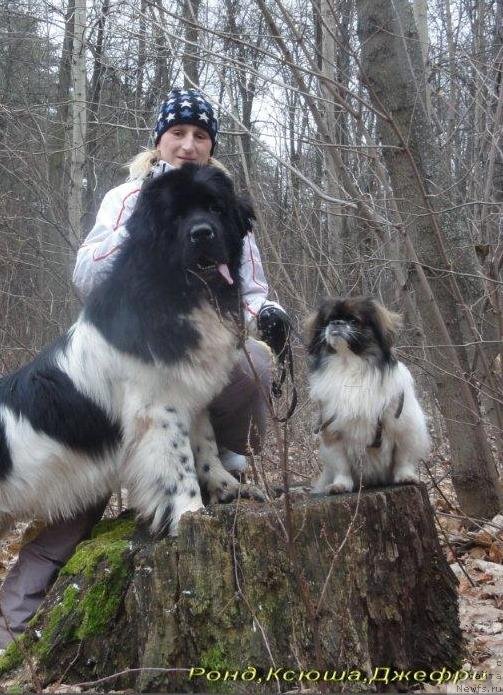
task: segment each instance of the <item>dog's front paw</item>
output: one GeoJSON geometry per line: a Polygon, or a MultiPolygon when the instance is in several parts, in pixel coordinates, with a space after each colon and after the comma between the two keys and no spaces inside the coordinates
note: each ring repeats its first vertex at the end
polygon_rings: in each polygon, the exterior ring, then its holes
{"type": "Polygon", "coordinates": [[[239,497],[265,502],[265,496],[259,488],[251,484],[241,484],[231,476],[231,480],[227,479],[223,479],[217,482],[213,481],[208,485],[209,499],[210,504],[221,503],[225,504],[231,502],[239,497]]]}
{"type": "Polygon", "coordinates": [[[329,495],[352,492],[354,487],[352,478],[348,476],[337,476],[329,483],[323,478],[312,485],[311,490],[311,494],[318,496],[319,495],[329,495]]]}
{"type": "Polygon", "coordinates": [[[393,484],[415,484],[419,483],[419,479],[418,475],[416,471],[411,469],[404,469],[395,473],[393,477],[393,484]]]}
{"type": "Polygon", "coordinates": [[[348,478],[342,479],[337,479],[331,484],[327,486],[326,490],[327,494],[332,495],[344,493],[348,493],[353,491],[353,481],[348,478]]]}
{"type": "Polygon", "coordinates": [[[168,499],[157,508],[153,516],[150,526],[150,532],[153,537],[157,539],[163,538],[167,536],[174,537],[178,536],[178,526],[181,516],[187,512],[194,512],[204,508],[199,490],[184,491],[168,499]]]}
{"type": "Polygon", "coordinates": [[[211,504],[217,504],[219,503],[224,504],[229,503],[234,500],[237,496],[239,488],[239,482],[235,479],[232,481],[227,480],[212,481],[212,483],[208,484],[209,502],[211,504]]]}
{"type": "Polygon", "coordinates": [[[263,492],[256,486],[252,484],[242,484],[240,487],[240,496],[247,499],[251,499],[262,502],[266,502],[266,498],[263,492]]]}

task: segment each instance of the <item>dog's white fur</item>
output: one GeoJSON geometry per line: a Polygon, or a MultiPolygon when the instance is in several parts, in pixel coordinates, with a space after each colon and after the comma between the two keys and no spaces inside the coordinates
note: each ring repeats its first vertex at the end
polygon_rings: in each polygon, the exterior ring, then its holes
{"type": "Polygon", "coordinates": [[[0,518],[30,518],[34,516],[50,521],[70,517],[107,496],[120,483],[129,489],[131,505],[146,519],[151,519],[151,531],[160,530],[167,501],[165,490],[176,480],[179,489],[174,497],[171,529],[174,534],[180,517],[185,511],[195,511],[203,506],[198,482],[195,477],[194,464],[200,481],[205,484],[210,494],[210,500],[215,502],[224,485],[228,493],[239,485],[220,463],[206,407],[225,385],[236,356],[236,332],[230,324],[224,331],[222,319],[208,302],[186,318],[200,330],[202,339],[197,349],[191,352],[190,358],[170,366],[160,363],[149,364],[117,350],[106,341],[93,325],[81,316],[70,330],[68,346],[57,356],[57,366],[70,377],[77,389],[103,408],[115,420],[120,422],[124,435],[120,451],[112,450],[96,458],[74,451],[45,434],[34,430],[30,423],[3,404],[0,408],[0,417],[4,425],[13,468],[0,486],[0,518]],[[186,470],[180,464],[180,456],[187,457],[186,470]],[[173,448],[173,438],[178,446],[173,448]]]}
{"type": "Polygon", "coordinates": [[[418,478],[417,465],[419,460],[427,456],[431,444],[424,414],[415,394],[412,375],[402,362],[396,361],[383,367],[352,351],[347,341],[342,338],[330,338],[327,334],[324,338],[336,351],[326,355],[310,375],[310,396],[320,409],[320,457],[323,467],[322,473],[311,489],[316,493],[336,493],[353,491],[361,485],[370,486],[416,482],[418,478]],[[375,441],[379,420],[383,427],[380,447],[371,446],[375,441]],[[396,417],[403,394],[403,404],[400,414],[396,417]]]}

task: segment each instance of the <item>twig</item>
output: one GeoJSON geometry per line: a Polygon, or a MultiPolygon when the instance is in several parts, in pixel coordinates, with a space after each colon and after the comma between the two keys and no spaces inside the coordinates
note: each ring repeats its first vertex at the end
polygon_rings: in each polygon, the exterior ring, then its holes
{"type": "MultiPolygon", "coordinates": [[[[464,564],[458,555],[455,548],[453,547],[448,538],[438,519],[437,513],[432,504],[433,512],[437,521],[441,532],[447,545],[451,551],[457,563],[472,587],[476,586],[465,568],[464,564]]],[[[437,484],[431,471],[427,463],[425,461],[424,463],[426,470],[435,488],[446,502],[452,508],[451,504],[437,484]]]]}
{"type": "Polygon", "coordinates": [[[151,667],[141,667],[139,668],[127,669],[93,681],[82,682],[74,684],[72,687],[88,687],[112,680],[118,677],[135,673],[148,672],[168,673],[183,672],[188,672],[191,670],[187,668],[173,668],[151,667]]]}
{"type": "Polygon", "coordinates": [[[0,604],[0,617],[4,622],[7,631],[13,642],[22,655],[27,664],[32,680],[37,692],[42,692],[42,685],[36,673],[35,666],[31,656],[23,643],[23,639],[18,639],[12,630],[0,604]]]}

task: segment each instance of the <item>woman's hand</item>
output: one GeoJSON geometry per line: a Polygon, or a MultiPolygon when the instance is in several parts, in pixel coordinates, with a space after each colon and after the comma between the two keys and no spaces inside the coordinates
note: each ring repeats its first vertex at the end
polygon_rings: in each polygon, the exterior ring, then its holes
{"type": "Polygon", "coordinates": [[[257,327],[260,338],[271,348],[281,362],[284,358],[287,344],[290,336],[291,324],[289,317],[284,311],[274,306],[267,306],[260,310],[257,319],[257,327]]]}

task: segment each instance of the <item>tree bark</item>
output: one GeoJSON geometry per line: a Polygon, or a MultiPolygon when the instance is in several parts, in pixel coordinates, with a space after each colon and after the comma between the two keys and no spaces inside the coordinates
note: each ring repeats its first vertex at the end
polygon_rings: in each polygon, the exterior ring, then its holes
{"type": "MultiPolygon", "coordinates": [[[[286,543],[284,503],[279,499],[268,505],[244,502],[214,507],[182,517],[178,538],[155,542],[144,537],[129,518],[100,522],[91,540],[80,545],[55,584],[24,640],[21,649],[32,656],[32,669],[42,685],[62,679],[65,685],[92,681],[133,667],[146,670],[119,675],[99,686],[108,689],[132,688],[136,691],[171,692],[229,691],[229,683],[221,679],[210,684],[206,672],[244,671],[249,665],[257,668],[257,677],[265,678],[269,668],[346,672],[345,690],[366,690],[365,681],[375,668],[422,669],[428,672],[440,668],[457,669],[462,641],[457,612],[456,582],[439,545],[425,487],[403,486],[346,495],[317,498],[303,494],[294,495],[291,514],[293,541],[286,543]],[[190,679],[187,671],[165,673],[154,669],[185,669],[204,668],[202,676],[190,679]],[[362,675],[358,683],[347,682],[348,672],[358,669],[362,675]]],[[[238,692],[263,693],[265,684],[238,680],[238,692]]],[[[12,647],[0,663],[5,672],[5,659],[15,666],[12,647]]],[[[330,692],[339,691],[342,683],[330,682],[330,692]]],[[[291,689],[292,684],[280,679],[281,690],[291,689]]],[[[17,673],[17,683],[23,683],[22,671],[17,673]]]]}
{"type": "Polygon", "coordinates": [[[483,423],[474,389],[466,378],[469,367],[469,352],[463,347],[467,333],[462,328],[468,326],[467,305],[474,306],[484,294],[483,284],[477,277],[479,268],[459,211],[450,209],[448,170],[432,137],[432,125],[426,109],[424,70],[417,33],[410,4],[404,0],[357,0],[359,31],[362,47],[362,68],[378,117],[379,131],[384,150],[384,156],[398,208],[414,252],[422,266],[413,276],[426,333],[434,348],[431,352],[435,366],[440,407],[446,423],[451,450],[453,469],[452,479],[462,509],[470,516],[489,517],[498,512],[501,506],[496,468],[483,423]],[[453,277],[453,271],[467,272],[466,276],[453,277]]]}
{"type": "MultiPolygon", "coordinates": [[[[340,78],[336,70],[340,49],[335,42],[338,31],[334,10],[331,3],[326,0],[320,0],[320,15],[318,19],[321,25],[321,42],[318,48],[321,58],[321,71],[328,80],[320,80],[320,89],[323,100],[322,110],[326,131],[329,135],[331,145],[345,144],[343,119],[347,116],[339,105],[335,104],[331,97],[331,93],[327,86],[328,82],[340,78]]],[[[335,260],[337,271],[337,288],[339,295],[344,291],[346,283],[342,279],[344,272],[341,266],[345,259],[343,230],[345,220],[341,205],[333,204],[327,204],[326,208],[327,220],[326,230],[329,236],[329,256],[335,260]]],[[[343,193],[340,186],[339,173],[332,158],[328,153],[329,147],[323,149],[325,180],[325,190],[332,196],[341,198],[343,193]]]]}
{"type": "Polygon", "coordinates": [[[69,91],[71,83],[71,58],[73,51],[74,23],[75,15],[75,0],[69,0],[65,18],[65,30],[64,37],[59,65],[57,85],[57,106],[55,122],[51,130],[49,142],[49,180],[52,188],[60,194],[61,198],[65,198],[67,191],[65,176],[65,162],[66,132],[68,125],[68,117],[69,91]]]}
{"type": "Polygon", "coordinates": [[[185,25],[184,31],[185,35],[185,46],[182,58],[184,75],[184,87],[187,89],[199,85],[199,42],[200,38],[198,26],[198,17],[200,4],[200,0],[184,0],[183,9],[183,17],[185,25]]]}
{"type": "Polygon", "coordinates": [[[86,41],[85,37],[86,27],[86,0],[75,0],[74,36],[72,58],[72,78],[73,92],[72,96],[73,114],[71,165],[68,215],[70,228],[71,256],[72,264],[74,254],[80,243],[82,235],[81,222],[83,210],[83,177],[85,164],[86,128],[87,123],[86,102],[86,41]]]}

